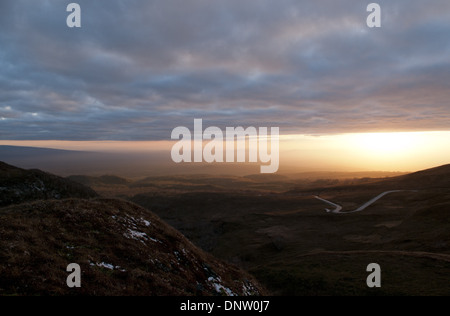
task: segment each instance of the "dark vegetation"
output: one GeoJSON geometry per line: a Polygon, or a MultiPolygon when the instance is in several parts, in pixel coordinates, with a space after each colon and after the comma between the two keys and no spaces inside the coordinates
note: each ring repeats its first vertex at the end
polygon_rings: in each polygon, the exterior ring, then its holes
{"type": "Polygon", "coordinates": [[[90,198],[98,196],[96,192],[90,188],[69,180],[65,179],[37,170],[25,170],[8,165],[0,161],[0,207],[35,200],[48,199],[83,198],[90,198]]]}
{"type": "Polygon", "coordinates": [[[218,257],[244,268],[258,278],[275,295],[450,295],[450,166],[441,167],[412,174],[388,178],[315,178],[297,179],[265,176],[237,177],[198,176],[166,177],[154,177],[132,182],[126,186],[99,186],[94,188],[99,192],[111,196],[117,194],[151,210],[179,230],[198,246],[218,257]],[[318,195],[343,206],[345,211],[351,211],[383,192],[389,190],[414,190],[418,192],[400,192],[385,197],[361,213],[347,214],[327,214],[324,209],[330,207],[313,197],[318,195]],[[366,285],[366,266],[371,263],[379,263],[382,267],[383,285],[381,289],[369,289],[366,285]]]}
{"type": "Polygon", "coordinates": [[[294,177],[256,175],[246,177],[197,175],[148,177],[136,180],[107,176],[75,176],[65,180],[37,171],[28,172],[7,168],[6,173],[24,174],[16,180],[0,185],[1,189],[20,188],[17,200],[9,200],[0,211],[2,241],[0,259],[3,264],[0,273],[0,293],[12,295],[31,294],[28,284],[33,284],[37,294],[67,294],[58,282],[65,282],[67,261],[78,260],[89,279],[85,281],[94,292],[78,292],[84,294],[218,295],[214,285],[204,281],[221,279],[223,287],[241,295],[247,280],[261,293],[265,293],[250,276],[234,266],[248,271],[274,295],[450,295],[450,165],[402,176],[374,178],[370,175],[330,174],[306,174],[294,177]],[[388,195],[359,214],[331,214],[324,212],[329,206],[313,197],[317,195],[344,206],[344,212],[353,210],[381,193],[390,190],[416,190],[388,195]],[[382,266],[382,289],[369,289],[366,285],[366,266],[376,262],[382,266]],[[144,242],[124,237],[125,225],[130,225],[150,238],[144,242]],[[95,199],[95,193],[82,185],[89,186],[103,197],[125,199],[133,203],[111,199],[95,199]],[[34,189],[36,181],[30,179],[40,179],[46,183],[44,192],[34,189]],[[121,268],[110,270],[97,266],[101,261],[121,268]],[[140,218],[157,223],[155,227],[144,227],[140,218]],[[191,256],[179,257],[183,249],[190,249],[191,256]],[[46,270],[46,261],[61,268],[46,270]],[[226,264],[208,255],[205,251],[230,264],[226,264]],[[135,219],[134,225],[127,219],[129,215],[135,219]],[[154,243],[151,239],[158,239],[165,244],[154,243]],[[182,235],[168,226],[165,222],[177,229],[182,235]],[[156,258],[162,264],[154,264],[156,258]]]}
{"type": "MultiPolygon", "coordinates": [[[[12,192],[12,198],[1,195],[7,206],[0,208],[0,295],[171,295],[198,295],[211,296],[235,294],[240,295],[261,295],[266,293],[251,276],[234,266],[219,260],[196,247],[181,234],[148,210],[124,200],[98,198],[93,190],[67,180],[38,171],[28,171],[2,164],[0,170],[3,192],[12,192]],[[82,287],[78,289],[69,289],[66,284],[67,273],[65,268],[71,263],[78,263],[82,270],[82,287]]],[[[104,177],[101,179],[118,183],[114,177],[104,177]]]]}

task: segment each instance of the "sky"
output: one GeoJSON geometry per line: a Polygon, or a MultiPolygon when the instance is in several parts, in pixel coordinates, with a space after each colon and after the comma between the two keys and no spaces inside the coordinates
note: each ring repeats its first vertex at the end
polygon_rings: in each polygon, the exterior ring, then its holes
{"type": "Polygon", "coordinates": [[[304,135],[308,137],[379,132],[423,132],[450,131],[450,2],[446,0],[400,0],[378,1],[382,9],[382,28],[370,29],[366,24],[368,1],[342,0],[303,1],[299,0],[88,0],[78,0],[82,11],[82,28],[70,29],[66,24],[68,0],[1,0],[0,5],[0,140],[119,141],[170,141],[171,131],[178,126],[192,126],[195,118],[202,118],[206,126],[277,126],[282,135],[304,135]]]}

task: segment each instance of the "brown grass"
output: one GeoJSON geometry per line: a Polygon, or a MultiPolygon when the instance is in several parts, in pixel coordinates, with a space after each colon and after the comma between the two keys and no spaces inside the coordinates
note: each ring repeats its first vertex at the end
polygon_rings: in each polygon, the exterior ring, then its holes
{"type": "Polygon", "coordinates": [[[223,263],[195,247],[181,234],[163,222],[158,217],[142,208],[128,202],[110,199],[84,200],[73,200],[37,202],[0,209],[0,295],[220,295],[208,279],[220,277],[222,285],[240,295],[244,295],[243,286],[255,289],[252,294],[264,294],[264,292],[251,277],[233,266],[223,263]],[[65,270],[69,263],[79,263],[82,269],[82,287],[78,289],[70,289],[65,285],[68,274],[65,270]],[[131,239],[128,228],[146,234],[146,237],[131,239]],[[96,266],[103,262],[120,268],[111,270],[96,266]],[[145,221],[152,222],[149,227],[145,221]]]}

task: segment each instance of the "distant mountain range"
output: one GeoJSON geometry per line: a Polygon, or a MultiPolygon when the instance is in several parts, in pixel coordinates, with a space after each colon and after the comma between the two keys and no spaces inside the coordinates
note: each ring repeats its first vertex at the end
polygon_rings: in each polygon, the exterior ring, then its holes
{"type": "Polygon", "coordinates": [[[259,167],[254,164],[237,164],[230,169],[228,164],[211,165],[207,164],[174,164],[171,159],[170,151],[116,152],[100,152],[63,150],[43,148],[11,146],[4,146],[0,145],[0,160],[12,165],[27,169],[38,168],[61,176],[80,175],[91,175],[100,176],[106,174],[111,174],[119,176],[134,178],[141,178],[145,176],[154,175],[195,174],[201,173],[218,174],[229,174],[242,175],[255,173],[259,173],[259,167]]]}
{"type": "Polygon", "coordinates": [[[44,148],[12,146],[0,146],[0,160],[6,163],[27,169],[36,168],[58,174],[65,175],[86,171],[93,171],[96,165],[97,167],[102,159],[106,165],[108,165],[107,156],[108,155],[99,153],[78,151],[64,150],[44,148]],[[93,167],[91,168],[87,162],[87,161],[91,161],[93,167]]]}

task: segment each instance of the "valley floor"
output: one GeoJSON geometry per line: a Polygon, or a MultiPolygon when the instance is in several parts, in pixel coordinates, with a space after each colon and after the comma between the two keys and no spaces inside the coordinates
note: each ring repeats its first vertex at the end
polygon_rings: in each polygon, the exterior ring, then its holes
{"type": "MultiPolygon", "coordinates": [[[[198,246],[220,258],[237,265],[253,273],[274,295],[450,295],[450,221],[448,215],[450,208],[450,186],[419,176],[419,180],[402,177],[352,183],[327,181],[328,185],[320,186],[310,183],[295,189],[278,192],[267,189],[257,189],[257,185],[276,186],[271,182],[252,183],[249,190],[236,189],[244,184],[237,179],[188,178],[178,179],[149,179],[143,182],[126,185],[127,191],[118,187],[118,192],[128,192],[124,197],[151,210],[179,230],[198,246]],[[367,275],[366,268],[371,263],[379,263],[383,272],[383,285],[381,289],[369,289],[366,283],[367,275]],[[324,209],[327,205],[326,200],[335,207],[342,207],[342,212],[359,209],[357,213],[340,214],[327,213],[324,209]],[[430,187],[428,180],[435,185],[430,187]]],[[[114,185],[99,184],[91,186],[100,193],[113,194],[114,185]]]]}

